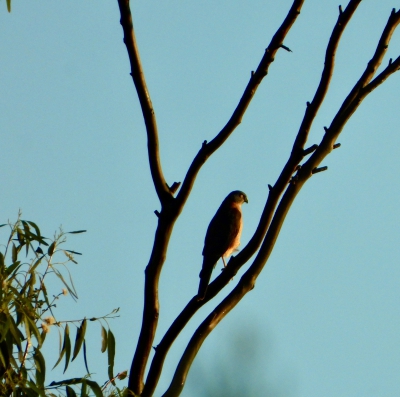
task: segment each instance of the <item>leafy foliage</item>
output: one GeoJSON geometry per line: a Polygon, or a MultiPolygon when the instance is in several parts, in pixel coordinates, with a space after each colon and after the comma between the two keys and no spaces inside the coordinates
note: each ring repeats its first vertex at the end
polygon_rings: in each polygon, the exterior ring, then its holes
{"type": "Polygon", "coordinates": [[[124,379],[126,372],[120,373],[114,377],[113,372],[115,353],[115,340],[106,319],[117,317],[118,308],[103,317],[66,321],[59,321],[55,316],[56,301],[64,295],[70,295],[74,299],[78,298],[68,267],[69,262],[77,263],[73,255],[82,255],[78,252],[60,248],[65,244],[67,234],[76,234],[86,232],[81,230],[66,233],[61,229],[55,234],[53,239],[43,237],[39,228],[34,222],[21,220],[19,215],[18,220],[14,223],[0,225],[0,227],[9,226],[10,232],[7,242],[0,250],[0,387],[0,396],[16,396],[41,397],[63,395],[76,397],[78,388],[80,396],[85,396],[122,395],[123,391],[115,387],[115,379],[124,379]],[[70,364],[82,351],[87,373],[84,377],[52,382],[46,387],[46,360],[42,353],[42,348],[51,327],[56,327],[60,335],[60,353],[54,368],[64,359],[64,374],[70,364]],[[85,335],[88,321],[99,321],[101,325],[101,352],[108,352],[108,367],[109,379],[102,387],[91,379],[87,363],[85,335]],[[55,276],[61,283],[60,293],[50,296],[45,284],[55,276]],[[74,344],[71,341],[71,334],[76,327],[74,344]]]}

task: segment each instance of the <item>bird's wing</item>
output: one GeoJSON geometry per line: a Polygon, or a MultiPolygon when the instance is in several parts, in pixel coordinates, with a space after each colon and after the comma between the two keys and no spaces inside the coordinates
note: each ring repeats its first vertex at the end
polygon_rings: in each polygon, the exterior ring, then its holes
{"type": "Polygon", "coordinates": [[[227,207],[229,208],[220,208],[210,223],[206,234],[203,252],[203,256],[213,258],[217,261],[232,245],[235,241],[235,239],[239,232],[241,223],[241,211],[237,208],[227,207]]]}

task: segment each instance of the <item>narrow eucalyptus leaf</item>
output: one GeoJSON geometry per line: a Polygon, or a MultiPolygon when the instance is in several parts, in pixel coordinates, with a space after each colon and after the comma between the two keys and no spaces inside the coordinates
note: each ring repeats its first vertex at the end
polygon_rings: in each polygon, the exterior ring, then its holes
{"type": "Polygon", "coordinates": [[[103,397],[103,395],[102,391],[100,387],[96,382],[86,379],[86,383],[87,383],[94,393],[96,397],[103,397]]]}
{"type": "Polygon", "coordinates": [[[104,353],[106,351],[107,347],[107,331],[104,326],[101,326],[101,352],[104,353]]]}
{"type": "Polygon", "coordinates": [[[84,319],[81,324],[79,328],[77,330],[75,341],[74,351],[73,352],[73,356],[71,362],[75,359],[79,352],[83,343],[86,331],[87,321],[88,320],[84,319]]]}
{"type": "Polygon", "coordinates": [[[41,235],[39,227],[33,222],[31,221],[25,221],[29,224],[34,228],[38,237],[42,236],[41,235]]]}
{"type": "Polygon", "coordinates": [[[12,259],[13,263],[17,261],[18,253],[16,246],[15,246],[13,242],[12,247],[12,259]]]}
{"type": "Polygon", "coordinates": [[[79,397],[88,397],[87,390],[87,384],[86,379],[84,379],[82,380],[81,391],[81,396],[79,397]]]}
{"type": "Polygon", "coordinates": [[[41,389],[44,389],[45,376],[46,372],[45,360],[39,349],[35,349],[34,356],[33,356],[36,368],[36,378],[38,385],[41,389]]]}
{"type": "Polygon", "coordinates": [[[49,386],[59,386],[65,385],[78,384],[82,383],[83,379],[84,378],[73,378],[69,379],[60,381],[52,381],[49,386]]]}
{"type": "Polygon", "coordinates": [[[115,338],[111,330],[109,330],[108,333],[108,342],[107,340],[108,348],[108,373],[109,379],[115,386],[115,382],[112,380],[114,376],[113,375],[114,368],[115,350],[115,338]]]}
{"type": "Polygon", "coordinates": [[[29,315],[27,315],[26,318],[28,322],[29,329],[32,331],[36,338],[38,342],[39,347],[41,346],[42,342],[41,334],[35,323],[29,315]]]}
{"type": "MultiPolygon", "coordinates": [[[[56,363],[53,367],[52,369],[53,369],[60,363],[66,352],[67,346],[67,338],[69,341],[69,329],[68,324],[67,324],[64,330],[64,337],[61,351],[58,359],[56,363]]],[[[60,342],[62,338],[60,333],[60,342]]],[[[66,362],[66,366],[68,366],[67,364],[66,362]]]]}
{"type": "Polygon", "coordinates": [[[84,338],[83,345],[83,352],[85,367],[87,371],[88,374],[90,374],[90,372],[88,366],[87,360],[86,347],[86,342],[84,338]]]}
{"type": "Polygon", "coordinates": [[[53,255],[55,248],[56,244],[54,240],[53,244],[52,242],[48,249],[48,255],[51,255],[49,256],[53,255]]]}
{"type": "Polygon", "coordinates": [[[13,263],[13,264],[8,267],[7,268],[6,272],[10,277],[10,279],[14,277],[16,272],[18,271],[21,266],[20,260],[13,263]],[[13,273],[15,274],[12,274],[13,273]]]}
{"type": "Polygon", "coordinates": [[[69,333],[69,328],[68,323],[65,328],[64,342],[65,346],[65,361],[64,374],[66,370],[67,370],[70,358],[71,350],[71,343],[69,333]]]}
{"type": "Polygon", "coordinates": [[[71,387],[67,385],[66,388],[66,396],[69,397],[77,397],[77,395],[75,391],[71,387]]]}
{"type": "Polygon", "coordinates": [[[66,250],[67,252],[79,255],[81,255],[83,254],[75,251],[70,250],[66,250]]]}

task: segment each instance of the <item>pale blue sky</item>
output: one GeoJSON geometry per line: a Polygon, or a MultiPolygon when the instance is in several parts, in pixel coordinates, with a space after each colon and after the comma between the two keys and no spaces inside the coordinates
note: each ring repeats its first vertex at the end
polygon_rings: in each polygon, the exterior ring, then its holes
{"type": "MultiPolygon", "coordinates": [[[[160,209],[148,169],[144,123],[131,79],[116,1],[13,2],[12,14],[7,14],[5,1],[0,2],[1,25],[0,114],[2,159],[0,223],[15,218],[20,207],[24,218],[37,222],[48,236],[61,224],[66,230],[87,229],[89,233],[70,237],[68,247],[84,253],[72,271],[80,299],[77,303],[65,300],[58,307],[65,318],[102,315],[119,306],[121,317],[110,323],[117,339],[117,371],[128,370],[140,327],[144,267],[147,263],[156,224],[155,209],[160,209]]],[[[223,378],[240,384],[242,396],[339,397],[400,396],[400,282],[398,156],[400,141],[398,112],[400,73],[396,74],[367,98],[339,137],[342,146],[325,160],[328,171],[314,176],[303,188],[289,213],[273,253],[255,287],[207,339],[194,364],[182,396],[196,396],[214,381],[224,385],[223,378]],[[246,339],[255,340],[254,355],[249,358],[240,349],[246,339]]],[[[211,140],[229,118],[271,38],[289,9],[292,1],[136,1],[133,5],[134,21],[144,69],[158,120],[163,167],[168,183],[181,180],[204,139],[211,140]]],[[[306,0],[301,14],[284,43],[294,52],[279,51],[247,114],[231,138],[203,167],[186,208],[176,225],[160,285],[161,310],[156,345],[167,327],[197,290],[203,240],[208,223],[225,195],[236,188],[246,192],[250,202],[244,208],[243,246],[255,229],[268,192],[267,183],[273,184],[288,157],[307,102],[312,99],[322,70],[325,47],[338,13],[339,1],[306,0]]],[[[392,8],[400,5],[394,0],[364,0],[343,36],[331,88],[311,131],[309,145],[318,143],[346,94],[364,70],[392,8]]],[[[157,395],[164,391],[193,330],[228,291],[201,309],[173,347],[157,395]]],[[[106,379],[106,357],[99,354],[99,325],[90,323],[89,365],[99,383],[106,379]]],[[[400,55],[400,32],[396,33],[383,64],[400,55]]],[[[83,374],[80,361],[72,364],[68,377],[83,374]]],[[[54,351],[48,351],[56,359],[58,346],[57,333],[52,332],[54,351]]],[[[60,375],[47,373],[48,382],[60,375]]]]}

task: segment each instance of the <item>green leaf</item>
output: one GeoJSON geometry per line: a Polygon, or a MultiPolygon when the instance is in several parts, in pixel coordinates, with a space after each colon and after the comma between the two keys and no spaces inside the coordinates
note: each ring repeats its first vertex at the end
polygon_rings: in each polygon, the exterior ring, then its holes
{"type": "Polygon", "coordinates": [[[34,222],[30,221],[25,221],[29,224],[34,228],[38,237],[41,237],[40,229],[39,228],[34,222]]]}
{"type": "Polygon", "coordinates": [[[32,331],[36,338],[38,343],[38,347],[40,347],[42,344],[42,340],[40,332],[35,323],[29,315],[26,315],[25,317],[28,322],[29,329],[32,331]]]}
{"type": "Polygon", "coordinates": [[[11,11],[11,0],[7,0],[7,7],[9,14],[11,11]]]}
{"type": "Polygon", "coordinates": [[[75,389],[73,389],[69,386],[67,384],[66,389],[66,396],[69,397],[77,397],[77,395],[74,390],[75,389]]]}
{"type": "Polygon", "coordinates": [[[104,353],[106,351],[107,347],[107,331],[104,326],[101,326],[101,352],[104,353]]]}
{"type": "Polygon", "coordinates": [[[81,255],[83,254],[75,251],[69,250],[64,250],[70,253],[77,254],[77,255],[81,255]]]}
{"type": "Polygon", "coordinates": [[[6,224],[1,224],[0,227],[6,226],[6,224]]]}
{"type": "Polygon", "coordinates": [[[74,260],[73,256],[65,250],[63,250],[64,253],[69,260],[76,264],[78,264],[78,262],[74,260]]]}
{"type": "MultiPolygon", "coordinates": [[[[108,374],[110,381],[113,379],[114,362],[115,356],[115,338],[111,330],[109,330],[108,333],[108,342],[107,340],[108,348],[108,374]]],[[[113,385],[115,385],[115,381],[112,381],[113,385]]]]}
{"type": "MultiPolygon", "coordinates": [[[[67,342],[68,340],[70,345],[69,336],[69,329],[68,324],[67,324],[64,330],[64,339],[61,351],[58,359],[56,363],[53,367],[52,369],[54,369],[61,361],[63,357],[67,350],[67,342]]],[[[68,361],[66,361],[66,368],[68,365],[68,361]]],[[[69,358],[68,359],[69,361],[69,358]]],[[[64,371],[65,373],[65,370],[64,371]]]]}
{"type": "Polygon", "coordinates": [[[80,230],[76,231],[66,232],[69,234],[77,234],[87,232],[87,230],[80,230]]]}
{"type": "MultiPolygon", "coordinates": [[[[5,264],[4,257],[3,253],[0,252],[0,264],[1,268],[5,267],[5,264]]],[[[2,269],[1,270],[2,272],[2,269]]]]}
{"type": "Polygon", "coordinates": [[[61,381],[52,381],[49,386],[58,386],[76,384],[82,383],[83,379],[84,378],[73,378],[69,379],[61,381]]]}
{"type": "MultiPolygon", "coordinates": [[[[73,298],[78,299],[78,297],[76,291],[72,289],[71,288],[65,281],[63,277],[59,271],[53,267],[53,271],[56,276],[61,280],[73,298]]],[[[70,279],[72,282],[71,278],[70,276],[70,279]]],[[[67,270],[68,272],[68,269],[67,270]]]]}
{"type": "Polygon", "coordinates": [[[81,392],[81,396],[79,397],[88,397],[87,390],[87,384],[86,379],[83,379],[82,381],[81,392]]]}
{"type": "Polygon", "coordinates": [[[87,383],[94,393],[96,397],[103,397],[103,395],[102,391],[100,387],[96,382],[86,379],[86,383],[87,383]]]}
{"type": "Polygon", "coordinates": [[[0,343],[0,371],[4,371],[9,368],[10,362],[10,357],[12,354],[12,344],[7,343],[7,342],[8,341],[4,340],[0,343]]]}
{"type": "Polygon", "coordinates": [[[69,334],[69,328],[68,323],[65,328],[65,334],[64,338],[65,350],[66,355],[65,356],[65,366],[63,374],[66,371],[69,363],[71,351],[71,344],[69,334]]]}
{"type": "Polygon", "coordinates": [[[24,234],[21,229],[17,228],[17,236],[18,242],[22,245],[24,245],[25,241],[25,237],[24,234]]]}
{"type": "Polygon", "coordinates": [[[44,389],[44,385],[46,372],[46,367],[44,358],[39,349],[35,348],[35,351],[33,357],[35,362],[36,370],[36,379],[38,386],[42,389],[44,389]]]}
{"type": "Polygon", "coordinates": [[[20,261],[16,261],[11,265],[9,267],[8,266],[6,271],[8,276],[10,276],[10,278],[12,278],[16,275],[15,274],[19,269],[22,265],[20,261]],[[11,276],[11,273],[15,273],[13,274],[11,276]]]}
{"type": "Polygon", "coordinates": [[[48,250],[48,255],[51,255],[49,256],[53,255],[55,249],[56,243],[54,240],[49,247],[48,250]]]}
{"type": "Polygon", "coordinates": [[[17,261],[18,253],[16,246],[15,246],[13,242],[12,247],[12,259],[13,263],[17,261]]]}
{"type": "Polygon", "coordinates": [[[24,235],[24,244],[26,244],[26,255],[28,255],[29,249],[29,244],[30,244],[32,240],[31,241],[32,237],[34,239],[35,237],[30,231],[29,225],[24,221],[21,221],[23,225],[25,234],[24,235]]]}
{"type": "Polygon", "coordinates": [[[28,397],[36,397],[40,396],[42,397],[46,397],[43,389],[39,389],[36,384],[32,381],[31,380],[27,380],[27,385],[30,387],[25,387],[23,384],[21,388],[22,389],[20,395],[28,397]]]}
{"type": "Polygon", "coordinates": [[[83,344],[83,352],[85,367],[87,371],[88,374],[90,374],[90,372],[88,368],[87,358],[86,349],[86,342],[84,339],[83,344]]]}
{"type": "Polygon", "coordinates": [[[8,322],[10,332],[14,340],[13,343],[17,345],[18,349],[21,350],[21,340],[22,342],[25,338],[21,331],[20,331],[16,325],[12,316],[8,316],[7,320],[7,324],[8,322]]]}
{"type": "Polygon", "coordinates": [[[71,362],[74,361],[74,360],[78,354],[81,348],[82,344],[84,340],[86,329],[87,324],[87,320],[85,319],[84,319],[81,324],[79,328],[77,330],[75,341],[74,351],[73,352],[73,356],[71,362]]]}
{"type": "Polygon", "coordinates": [[[41,262],[41,261],[45,255],[43,255],[39,258],[38,258],[30,269],[29,271],[32,273],[33,272],[34,272],[37,267],[41,262]]]}

